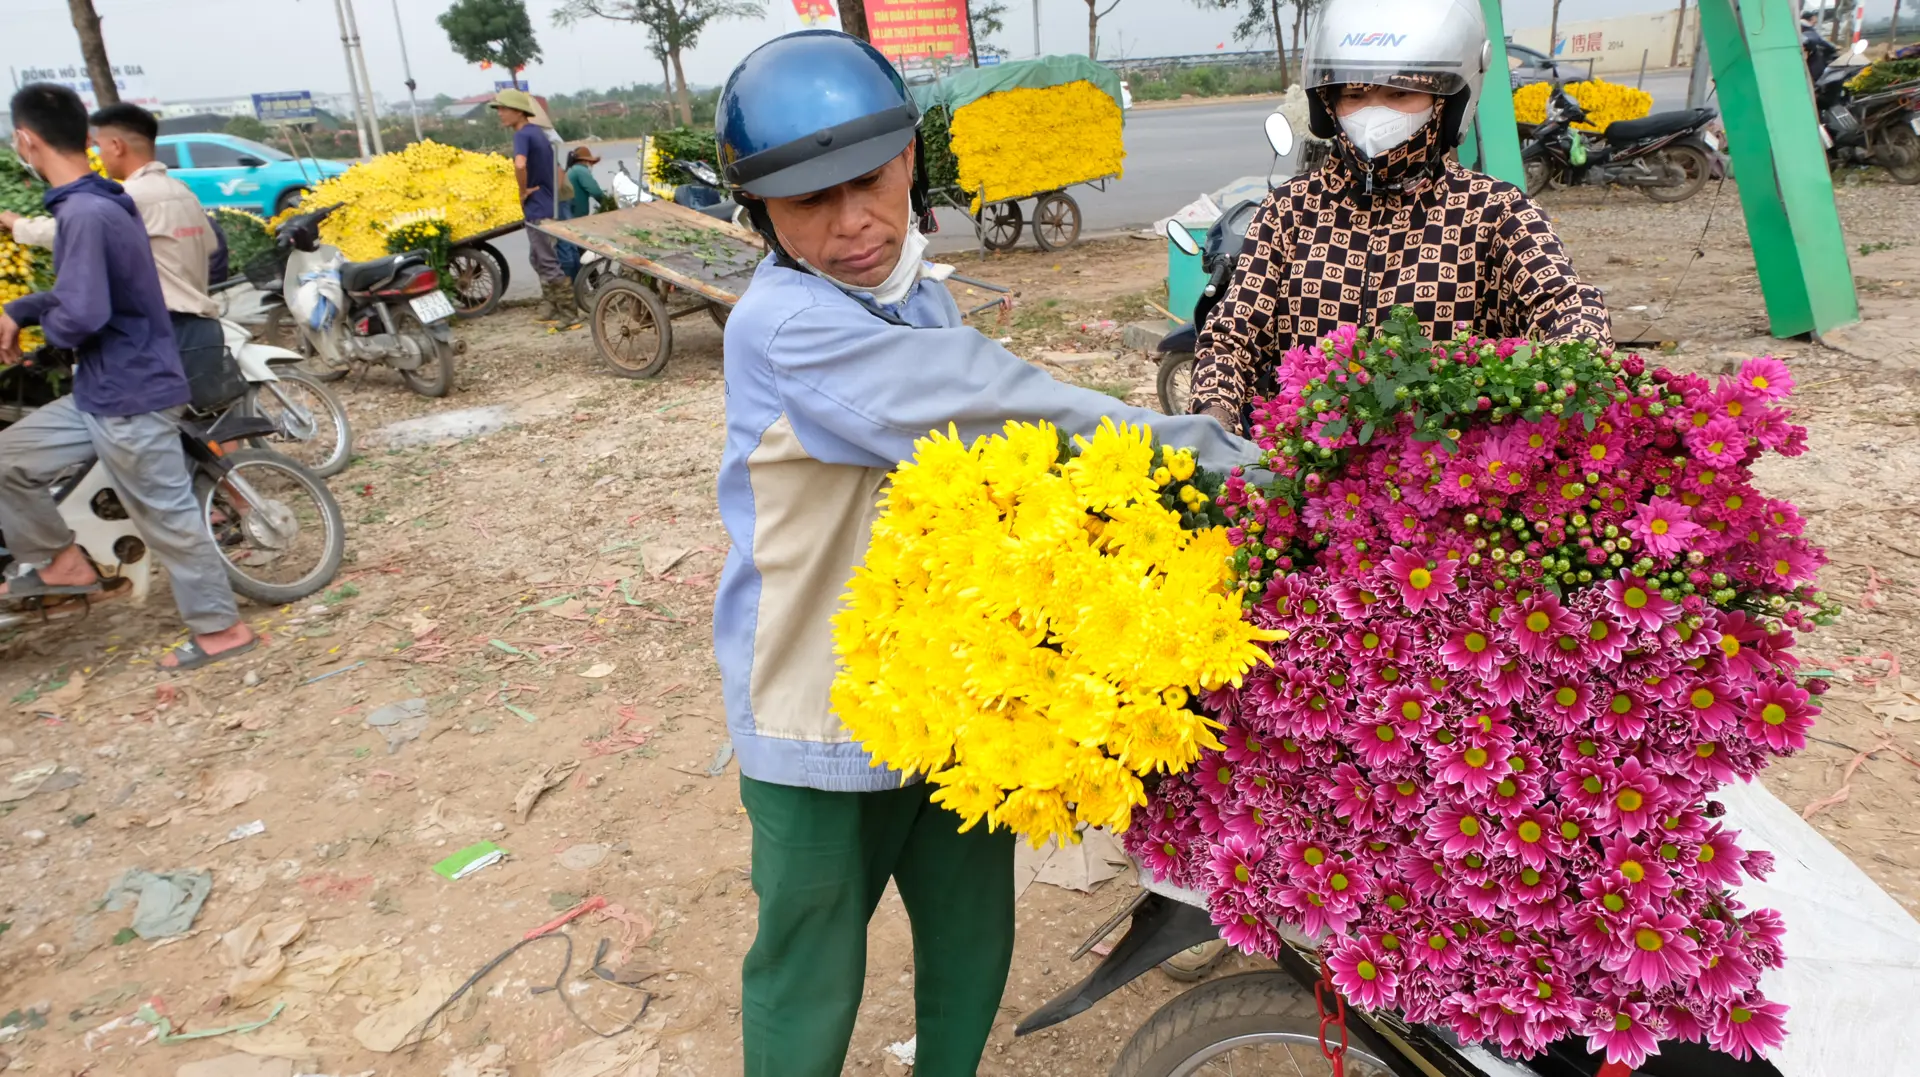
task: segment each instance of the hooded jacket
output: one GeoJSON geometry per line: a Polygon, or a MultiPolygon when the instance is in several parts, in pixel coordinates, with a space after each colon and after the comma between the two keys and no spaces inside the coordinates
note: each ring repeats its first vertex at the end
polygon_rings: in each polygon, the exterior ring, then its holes
{"type": "Polygon", "coordinates": [[[1277,367],[1291,348],[1312,344],[1342,325],[1369,327],[1382,323],[1397,305],[1412,308],[1430,336],[1451,337],[1457,324],[1485,336],[1612,341],[1607,315],[1599,291],[1581,283],[1545,215],[1515,186],[1466,169],[1444,154],[1438,116],[1406,143],[1371,161],[1363,160],[1343,134],[1336,138],[1335,152],[1323,167],[1273,190],[1263,205],[1227,291],[1198,335],[1191,407],[1237,430],[1254,398],[1275,392],[1277,367]]]}
{"type": "Polygon", "coordinates": [[[53,260],[57,279],[53,290],[26,295],[6,305],[5,312],[21,327],[39,325],[50,344],[76,352],[73,397],[79,410],[98,416],[121,417],[184,406],[191,399],[146,230],[136,204],[118,184],[91,173],[46,192],[42,202],[58,221],[53,260]]]}

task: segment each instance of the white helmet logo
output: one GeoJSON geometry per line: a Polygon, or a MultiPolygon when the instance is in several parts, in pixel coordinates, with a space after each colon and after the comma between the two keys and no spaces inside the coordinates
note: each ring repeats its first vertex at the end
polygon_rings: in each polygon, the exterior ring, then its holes
{"type": "Polygon", "coordinates": [[[1397,47],[1406,41],[1407,34],[1392,34],[1381,32],[1371,33],[1351,33],[1346,35],[1341,42],[1342,46],[1369,47],[1397,47]]]}

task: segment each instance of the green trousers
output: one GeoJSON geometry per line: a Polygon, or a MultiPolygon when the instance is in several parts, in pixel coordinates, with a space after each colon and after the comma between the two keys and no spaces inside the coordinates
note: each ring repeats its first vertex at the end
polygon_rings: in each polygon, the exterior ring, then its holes
{"type": "Polygon", "coordinates": [[[1007,981],[1014,936],[1013,835],[979,828],[959,834],[959,817],[928,800],[933,789],[924,784],[874,793],[829,792],[760,782],[743,776],[740,793],[752,825],[752,885],[759,899],[758,932],[743,967],[743,1033],[746,1077],[839,1077],[847,1052],[865,982],[868,923],[891,876],[896,882],[911,922],[914,951],[916,1024],[917,1046],[916,1077],[970,1077],[975,1074],[1007,981]]]}

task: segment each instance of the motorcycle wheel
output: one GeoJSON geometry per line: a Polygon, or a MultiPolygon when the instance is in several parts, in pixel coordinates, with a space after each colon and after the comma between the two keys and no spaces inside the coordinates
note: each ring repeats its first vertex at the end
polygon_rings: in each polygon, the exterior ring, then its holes
{"type": "MultiPolygon", "coordinates": [[[[1319,1048],[1319,1021],[1314,998],[1282,971],[1259,971],[1213,980],[1180,995],[1158,1010],[1132,1037],[1109,1072],[1109,1077],[1189,1077],[1232,1072],[1319,1075],[1333,1072],[1319,1048]]],[[[1349,1016],[1345,1072],[1352,1077],[1389,1077],[1394,1072],[1384,1060],[1390,1051],[1354,1016],[1349,1016]]]]}
{"type": "Polygon", "coordinates": [[[424,353],[421,365],[413,371],[396,370],[405,385],[417,394],[431,398],[445,397],[453,385],[455,349],[451,342],[439,340],[408,306],[402,305],[394,307],[393,312],[399,337],[414,339],[424,353]]]}
{"type": "Polygon", "coordinates": [[[1551,164],[1543,158],[1536,158],[1525,162],[1525,190],[1529,198],[1537,197],[1551,185],[1553,172],[1551,164]]]}
{"type": "Polygon", "coordinates": [[[258,335],[262,343],[298,352],[305,356],[299,370],[320,382],[333,382],[345,377],[348,372],[346,363],[334,368],[317,354],[309,342],[299,333],[292,320],[290,312],[284,305],[272,307],[258,335]]]}
{"type": "Polygon", "coordinates": [[[1157,376],[1157,393],[1162,413],[1169,415],[1187,415],[1191,400],[1191,381],[1195,357],[1191,354],[1177,354],[1163,357],[1159,364],[1157,376]]]}
{"type": "Polygon", "coordinates": [[[352,454],[352,431],[344,406],[330,391],[304,371],[283,364],[275,372],[278,381],[250,387],[248,405],[253,414],[272,420],[280,432],[263,438],[248,439],[254,448],[276,450],[306,466],[321,478],[328,478],[346,469],[352,454]]]}
{"type": "Polygon", "coordinates": [[[196,470],[195,487],[203,525],[225,561],[230,582],[235,592],[261,604],[282,605],[313,595],[332,581],[343,563],[345,534],[342,512],[321,478],[297,462],[270,450],[247,448],[223,456],[229,472],[221,477],[206,469],[196,470]]]}
{"type": "Polygon", "coordinates": [[[1920,135],[1916,133],[1904,117],[1883,128],[1880,139],[1883,149],[1876,152],[1876,157],[1894,180],[1903,185],[1920,184],[1920,135]],[[1889,158],[1898,158],[1902,163],[1889,163],[1889,158]]]}
{"type": "Polygon", "coordinates": [[[1681,184],[1670,186],[1646,186],[1639,189],[1652,201],[1665,204],[1677,203],[1691,198],[1704,188],[1712,173],[1712,163],[1705,152],[1697,147],[1682,143],[1669,146],[1654,156],[1653,164],[1664,169],[1677,169],[1685,179],[1681,184]]]}

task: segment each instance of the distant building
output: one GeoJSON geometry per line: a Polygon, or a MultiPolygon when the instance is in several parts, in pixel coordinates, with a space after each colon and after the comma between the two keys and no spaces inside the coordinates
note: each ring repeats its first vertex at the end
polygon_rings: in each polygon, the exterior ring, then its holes
{"type": "MultiPolygon", "coordinates": [[[[168,101],[155,110],[158,117],[163,120],[178,118],[216,116],[231,118],[255,116],[252,95],[248,95],[168,101]]],[[[317,108],[339,115],[354,115],[354,102],[351,94],[314,92],[311,96],[317,108]]],[[[376,114],[385,115],[391,111],[384,98],[375,93],[374,98],[376,114]]]]}

